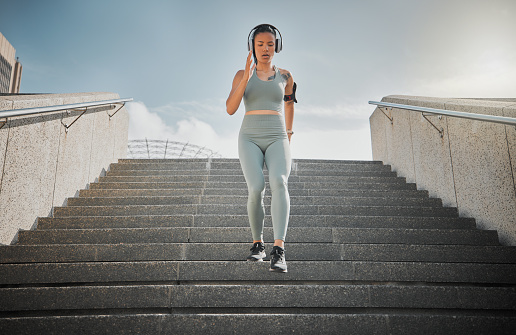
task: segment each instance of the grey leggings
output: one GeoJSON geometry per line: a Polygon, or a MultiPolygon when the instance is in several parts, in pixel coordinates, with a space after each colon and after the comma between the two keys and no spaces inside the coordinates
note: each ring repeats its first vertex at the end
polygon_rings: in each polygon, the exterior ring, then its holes
{"type": "Polygon", "coordinates": [[[290,202],[288,190],[288,179],[291,168],[291,157],[289,143],[285,128],[283,115],[245,115],[239,134],[238,146],[240,163],[248,186],[248,197],[247,208],[253,240],[262,240],[265,214],[263,200],[265,189],[265,183],[263,171],[264,160],[269,172],[269,182],[272,194],[271,207],[271,212],[274,234],[274,239],[285,240],[290,210],[290,202]]]}

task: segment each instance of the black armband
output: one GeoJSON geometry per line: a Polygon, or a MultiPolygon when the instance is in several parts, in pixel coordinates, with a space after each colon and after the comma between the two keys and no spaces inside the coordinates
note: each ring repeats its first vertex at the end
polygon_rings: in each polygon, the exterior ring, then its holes
{"type": "Polygon", "coordinates": [[[287,102],[290,101],[295,101],[293,102],[297,103],[297,98],[296,100],[295,93],[297,88],[297,84],[294,82],[293,86],[293,90],[292,94],[288,95],[284,95],[284,99],[283,100],[287,102]]]}

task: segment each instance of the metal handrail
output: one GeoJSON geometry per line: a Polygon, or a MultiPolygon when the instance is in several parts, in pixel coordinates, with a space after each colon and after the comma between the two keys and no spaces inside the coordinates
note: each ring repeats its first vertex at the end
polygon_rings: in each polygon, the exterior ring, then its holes
{"type": "Polygon", "coordinates": [[[392,103],[372,101],[370,101],[367,103],[374,105],[408,110],[437,115],[442,115],[461,118],[483,121],[498,123],[503,124],[516,126],[516,118],[490,115],[469,113],[468,112],[450,111],[446,110],[415,106],[392,103]]]}
{"type": "Polygon", "coordinates": [[[0,111],[0,118],[6,118],[16,116],[20,116],[37,114],[57,111],[78,109],[79,108],[84,108],[96,106],[100,106],[113,104],[117,104],[121,103],[125,104],[125,102],[133,101],[133,98],[126,98],[122,99],[105,100],[90,102],[71,104],[40,107],[0,111]]]}

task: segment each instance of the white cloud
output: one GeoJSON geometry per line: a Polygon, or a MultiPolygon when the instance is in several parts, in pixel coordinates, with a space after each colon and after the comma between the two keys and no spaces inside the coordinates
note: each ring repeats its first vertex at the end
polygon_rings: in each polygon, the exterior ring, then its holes
{"type": "Polygon", "coordinates": [[[130,117],[129,128],[129,140],[142,139],[146,138],[160,140],[168,139],[173,141],[186,142],[213,150],[225,157],[237,157],[237,146],[236,142],[238,129],[234,130],[230,136],[220,136],[211,125],[192,116],[177,121],[174,126],[168,126],[158,113],[152,112],[141,102],[133,102],[127,104],[130,117]]]}
{"type": "MultiPolygon", "coordinates": [[[[223,121],[216,125],[211,124],[199,119],[207,114],[198,113],[199,118],[191,116],[193,114],[192,110],[203,111],[202,106],[208,105],[202,102],[194,103],[171,104],[152,110],[160,110],[161,113],[152,112],[141,102],[128,103],[128,109],[130,116],[129,139],[167,139],[180,142],[187,142],[213,150],[228,158],[238,158],[237,146],[240,117],[221,116],[223,121]],[[178,105],[182,106],[184,113],[174,113],[173,115],[181,117],[171,127],[161,117],[165,111],[169,112],[178,105]],[[185,106],[193,106],[191,111],[185,106]],[[225,128],[223,132],[220,128],[225,128]]],[[[370,133],[368,122],[364,121],[361,127],[344,131],[346,120],[368,118],[369,116],[368,105],[359,107],[342,105],[335,108],[324,107],[304,108],[300,109],[294,127],[295,133],[292,139],[292,154],[294,158],[333,159],[372,160],[370,133]],[[330,130],[322,124],[332,122],[337,124],[336,128],[330,130]],[[308,117],[319,120],[319,123],[300,121],[308,117]]]]}
{"type": "Polygon", "coordinates": [[[163,121],[160,116],[155,113],[151,113],[142,102],[131,102],[126,104],[130,118],[129,121],[129,140],[146,138],[160,140],[169,138],[174,135],[174,130],[163,121]]]}

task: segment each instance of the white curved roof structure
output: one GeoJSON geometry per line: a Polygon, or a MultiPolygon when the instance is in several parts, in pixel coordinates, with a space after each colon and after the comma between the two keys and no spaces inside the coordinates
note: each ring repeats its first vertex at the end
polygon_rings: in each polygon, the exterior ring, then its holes
{"type": "Polygon", "coordinates": [[[130,140],[128,143],[128,149],[127,158],[132,159],[166,159],[189,158],[223,158],[220,154],[208,148],[199,146],[186,142],[179,142],[167,140],[154,140],[145,139],[141,140],[130,140]]]}

